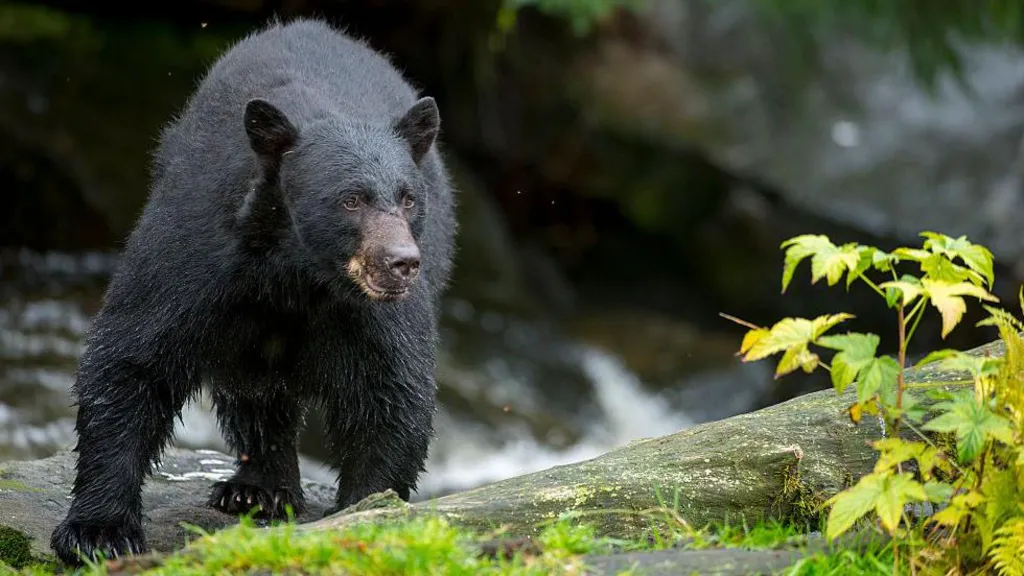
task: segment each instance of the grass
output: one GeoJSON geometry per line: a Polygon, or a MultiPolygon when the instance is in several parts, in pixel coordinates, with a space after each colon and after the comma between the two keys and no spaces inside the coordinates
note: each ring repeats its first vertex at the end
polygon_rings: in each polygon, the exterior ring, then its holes
{"type": "Polygon", "coordinates": [[[151,575],[245,574],[255,572],[281,574],[335,574],[352,573],[372,575],[399,574],[463,575],[550,574],[581,574],[584,567],[578,556],[609,545],[586,526],[563,523],[546,528],[534,541],[523,542],[512,540],[487,546],[487,539],[456,527],[439,517],[418,517],[395,522],[359,524],[337,530],[319,531],[298,531],[292,523],[269,528],[257,528],[250,520],[242,519],[240,525],[210,534],[203,534],[182,551],[166,557],[156,566],[145,566],[146,561],[110,562],[91,565],[82,570],[83,575],[101,575],[133,565],[131,570],[151,575]]]}
{"type": "MultiPolygon", "coordinates": [[[[891,545],[884,545],[879,548],[856,552],[849,550],[815,554],[801,560],[796,563],[783,573],[787,576],[822,576],[826,575],[847,576],[865,576],[888,575],[893,573],[894,558],[891,545]]],[[[910,573],[909,569],[901,573],[910,573]]]]}
{"type": "MultiPolygon", "coordinates": [[[[168,556],[135,558],[90,564],[79,571],[80,576],[98,576],[116,572],[155,575],[207,575],[261,573],[286,574],[339,574],[394,575],[401,574],[460,575],[501,575],[584,574],[585,555],[664,549],[700,550],[715,548],[770,549],[805,546],[812,528],[770,520],[750,524],[726,522],[696,530],[679,525],[670,530],[660,529],[632,542],[598,537],[591,525],[566,517],[548,525],[534,539],[506,538],[500,533],[478,534],[455,526],[439,516],[423,516],[377,523],[366,523],[325,531],[299,531],[293,523],[263,529],[244,517],[238,525],[211,534],[192,527],[197,537],[184,549],[168,556]]],[[[892,574],[893,558],[891,549],[883,544],[856,552],[845,550],[810,554],[783,573],[794,576],[837,574],[892,574]]],[[[50,565],[28,566],[21,574],[41,575],[54,573],[50,565]]]]}

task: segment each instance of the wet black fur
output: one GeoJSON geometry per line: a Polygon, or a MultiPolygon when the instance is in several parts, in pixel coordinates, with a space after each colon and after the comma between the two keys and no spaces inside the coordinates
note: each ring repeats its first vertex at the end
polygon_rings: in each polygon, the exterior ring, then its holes
{"type": "Polygon", "coordinates": [[[210,386],[223,435],[239,457],[236,476],[213,487],[210,504],[227,512],[246,511],[258,502],[268,514],[281,514],[286,503],[299,510],[304,506],[296,455],[297,435],[305,410],[311,406],[325,410],[332,464],[339,472],[337,507],[347,506],[374,492],[392,488],[407,500],[422,470],[432,432],[437,306],[450,272],[455,230],[452,189],[433,140],[437,133],[436,108],[430,98],[422,101],[385,58],[320,22],[300,19],[286,25],[275,23],[235,45],[212,67],[183,112],[163,133],[154,158],[152,192],[91,327],[77,373],[77,472],[69,514],[53,533],[51,545],[64,562],[77,563],[78,553],[116,555],[147,550],[142,524],[141,485],[172,435],[174,420],[203,384],[210,386]],[[348,194],[361,194],[374,209],[395,210],[406,193],[416,200],[407,217],[422,255],[421,274],[406,300],[371,302],[345,274],[345,265],[359,245],[360,230],[341,205],[348,194]]]}

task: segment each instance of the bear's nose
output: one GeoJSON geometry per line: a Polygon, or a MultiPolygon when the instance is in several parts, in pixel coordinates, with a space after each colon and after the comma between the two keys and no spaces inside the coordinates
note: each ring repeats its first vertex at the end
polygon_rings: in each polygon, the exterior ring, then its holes
{"type": "Polygon", "coordinates": [[[388,269],[394,276],[408,280],[415,276],[419,269],[420,265],[420,252],[415,244],[403,244],[390,247],[385,257],[385,263],[388,269]]]}

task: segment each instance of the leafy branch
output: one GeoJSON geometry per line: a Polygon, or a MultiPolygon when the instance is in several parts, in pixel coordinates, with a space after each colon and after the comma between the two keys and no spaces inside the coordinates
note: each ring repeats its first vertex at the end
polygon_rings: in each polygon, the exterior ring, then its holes
{"type": "Polygon", "coordinates": [[[847,290],[857,281],[864,283],[895,311],[898,341],[896,357],[878,354],[879,338],[876,334],[851,332],[833,334],[829,332],[854,316],[846,312],[810,318],[784,318],[768,328],[726,316],[748,328],[738,353],[746,363],[781,354],[774,373],[777,379],[798,369],[810,373],[820,367],[830,372],[832,385],[840,395],[853,385],[857,398],[847,409],[852,422],[859,423],[865,413],[882,418],[889,435],[873,445],[879,456],[873,471],[823,503],[829,509],[825,536],[834,539],[870,515],[900,545],[914,553],[915,564],[968,563],[1009,575],[1024,575],[1021,566],[1007,550],[1015,547],[1024,555],[1024,408],[1024,324],[1005,311],[987,304],[999,301],[990,291],[994,282],[992,252],[965,239],[925,231],[921,247],[904,247],[888,252],[855,243],[837,245],[824,235],[801,235],[783,242],[782,292],[786,291],[802,261],[810,260],[810,283],[844,284],[847,290]],[[923,316],[931,308],[941,316],[943,340],[962,322],[969,300],[982,302],[989,316],[978,325],[996,327],[1007,346],[1005,357],[978,357],[948,349],[930,353],[916,365],[934,364],[971,375],[972,390],[949,392],[936,389],[927,391],[936,402],[924,409],[918,394],[908,394],[905,379],[907,349],[923,316]],[[917,503],[939,504],[939,510],[915,524],[908,518],[907,506],[917,503]],[[970,543],[966,553],[947,554],[952,541],[970,543]],[[899,432],[905,424],[919,439],[905,439],[899,432]],[[834,352],[830,364],[821,360],[822,349],[834,352]],[[923,531],[926,526],[932,529],[926,536],[916,537],[912,530],[923,531]],[[872,279],[868,274],[881,274],[885,279],[872,279]]]}

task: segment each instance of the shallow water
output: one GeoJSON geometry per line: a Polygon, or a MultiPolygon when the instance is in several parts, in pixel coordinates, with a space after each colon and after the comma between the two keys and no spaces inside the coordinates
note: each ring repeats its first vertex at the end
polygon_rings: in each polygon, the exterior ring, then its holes
{"type": "MultiPolygon", "coordinates": [[[[437,420],[437,434],[419,491],[420,498],[472,487],[495,480],[593,457],[637,438],[668,434],[698,422],[748,410],[771,379],[762,366],[741,366],[680,375],[676,386],[655,389],[629,370],[620,357],[582,342],[551,337],[549,329],[453,299],[447,302],[438,370],[441,410],[437,420]]],[[[74,442],[72,401],[68,393],[84,337],[117,257],[111,254],[39,254],[23,251],[0,257],[0,460],[44,457],[74,442]]],[[[186,409],[176,427],[176,445],[226,450],[204,397],[186,409]]],[[[301,446],[304,474],[330,483],[334,475],[319,463],[321,443],[317,441],[315,420],[301,446]]]]}

